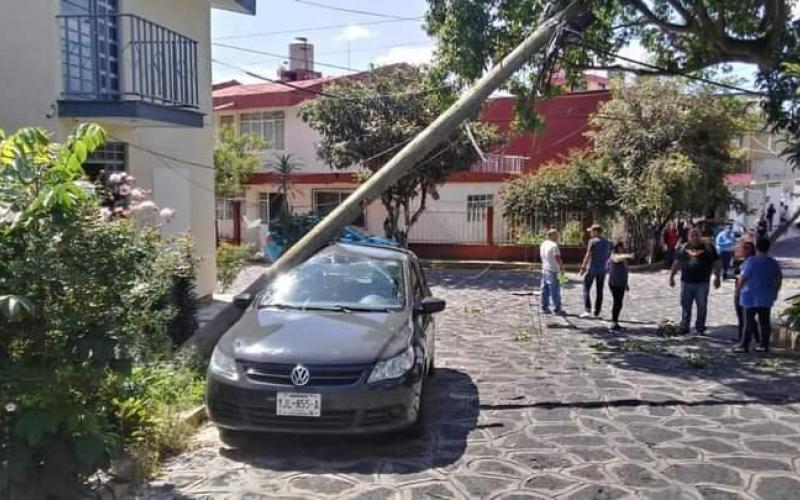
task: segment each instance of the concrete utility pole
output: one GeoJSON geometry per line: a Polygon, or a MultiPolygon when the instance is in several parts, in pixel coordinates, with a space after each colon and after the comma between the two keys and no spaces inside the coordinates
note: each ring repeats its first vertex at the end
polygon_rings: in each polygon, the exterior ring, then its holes
{"type": "Polygon", "coordinates": [[[282,272],[303,262],[323,246],[338,237],[343,228],[358,216],[363,201],[375,199],[406,174],[444,139],[454,132],[461,123],[471,116],[486,99],[548,42],[555,29],[565,21],[569,21],[586,12],[581,0],[575,0],[562,10],[545,21],[515,49],[485,75],[455,103],[401,150],[387,163],[273,264],[266,272],[266,279],[270,280],[282,272]]]}

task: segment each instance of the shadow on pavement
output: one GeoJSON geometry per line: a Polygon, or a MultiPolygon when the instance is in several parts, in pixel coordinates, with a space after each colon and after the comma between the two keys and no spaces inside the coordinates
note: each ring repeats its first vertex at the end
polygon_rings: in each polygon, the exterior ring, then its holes
{"type": "Polygon", "coordinates": [[[228,459],[261,469],[298,472],[368,474],[383,473],[410,474],[453,464],[465,453],[468,434],[476,429],[479,411],[478,389],[468,374],[456,370],[441,368],[429,380],[424,396],[423,427],[419,433],[404,432],[387,435],[353,437],[343,436],[254,435],[251,445],[242,449],[221,448],[220,453],[228,459]]]}
{"type": "Polygon", "coordinates": [[[773,351],[769,355],[753,354],[734,354],[731,349],[735,345],[736,335],[735,326],[723,326],[711,335],[666,337],[659,336],[655,327],[634,327],[619,333],[609,333],[606,329],[594,328],[583,331],[589,335],[602,341],[591,346],[602,360],[619,369],[632,370],[654,375],[665,376],[685,381],[687,386],[695,382],[712,381],[727,387],[730,391],[720,392],[718,399],[698,403],[703,405],[724,404],[730,405],[755,403],[770,404],[787,404],[800,402],[800,358],[795,354],[773,351]]]}

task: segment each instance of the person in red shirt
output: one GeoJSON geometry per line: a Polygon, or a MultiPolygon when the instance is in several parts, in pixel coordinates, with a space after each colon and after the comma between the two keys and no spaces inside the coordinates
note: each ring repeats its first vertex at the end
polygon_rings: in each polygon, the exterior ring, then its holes
{"type": "Polygon", "coordinates": [[[679,234],[674,222],[670,220],[667,224],[663,232],[662,237],[663,247],[665,252],[666,266],[671,267],[676,255],[676,251],[679,240],[679,234]]]}

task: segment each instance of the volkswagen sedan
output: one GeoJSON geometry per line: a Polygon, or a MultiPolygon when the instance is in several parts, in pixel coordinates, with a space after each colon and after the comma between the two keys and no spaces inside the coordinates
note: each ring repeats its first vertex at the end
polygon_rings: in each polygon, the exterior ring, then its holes
{"type": "Polygon", "coordinates": [[[326,247],[304,263],[277,278],[257,298],[239,297],[237,302],[246,309],[241,319],[221,338],[212,355],[207,378],[207,407],[210,418],[218,427],[223,441],[235,446],[248,437],[242,432],[329,433],[347,434],[389,432],[413,426],[419,420],[423,387],[434,366],[435,313],[444,310],[445,302],[432,297],[416,256],[409,251],[396,248],[338,243],[326,247]]]}

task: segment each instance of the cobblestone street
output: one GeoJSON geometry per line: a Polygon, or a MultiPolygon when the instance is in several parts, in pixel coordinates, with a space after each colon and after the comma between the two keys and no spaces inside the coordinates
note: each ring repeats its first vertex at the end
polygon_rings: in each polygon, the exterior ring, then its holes
{"type": "MultiPolygon", "coordinates": [[[[668,288],[666,272],[632,275],[631,294],[623,311],[625,331],[612,336],[601,321],[576,318],[581,309],[580,285],[573,281],[564,292],[567,317],[540,317],[535,295],[537,277],[529,272],[489,271],[429,271],[435,294],[448,300],[448,310],[437,318],[437,373],[428,386],[425,435],[354,439],[262,438],[245,452],[222,447],[212,426],[203,427],[193,450],[167,462],[162,476],[138,492],[141,498],[356,498],[360,499],[539,498],[597,499],[626,498],[729,498],[800,499],[800,359],[786,355],[734,355],[735,317],[732,305],[733,281],[728,281],[710,297],[709,330],[707,337],[659,337],[656,332],[659,321],[678,318],[678,290],[668,288]]],[[[781,297],[800,289],[795,261],[784,261],[790,275],[781,297]]],[[[605,316],[610,310],[610,298],[606,292],[605,316]]]]}

